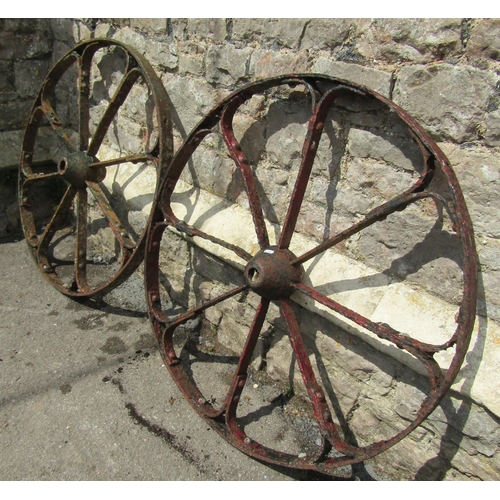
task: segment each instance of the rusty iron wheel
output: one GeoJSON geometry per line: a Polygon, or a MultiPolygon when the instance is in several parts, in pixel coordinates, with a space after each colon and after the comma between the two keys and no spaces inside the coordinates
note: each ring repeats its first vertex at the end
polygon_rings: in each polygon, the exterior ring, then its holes
{"type": "Polygon", "coordinates": [[[31,111],[23,140],[19,172],[19,197],[21,221],[26,241],[38,268],[51,285],[67,296],[86,298],[105,293],[124,282],[142,262],[148,221],[147,202],[151,205],[161,176],[172,156],[172,133],[167,94],[159,78],[143,56],[120,42],[107,39],[94,39],[78,45],[62,57],[51,69],[43,83],[31,111]],[[125,144],[126,154],[120,154],[116,148],[103,157],[103,146],[121,125],[122,112],[128,113],[128,120],[140,122],[138,133],[143,134],[139,144],[134,144],[133,150],[125,144]],[[124,195],[125,188],[142,175],[147,176],[147,188],[141,192],[142,206],[130,206],[124,195]],[[139,222],[135,225],[127,218],[133,210],[135,215],[140,212],[139,222]],[[141,109],[132,102],[131,96],[144,105],[141,109]]]}
{"type": "MultiPolygon", "coordinates": [[[[450,388],[460,369],[468,348],[475,319],[477,279],[477,259],[471,222],[460,187],[448,160],[427,132],[399,106],[378,93],[358,84],[322,75],[305,74],[276,77],[249,84],[232,94],[211,110],[192,131],[173,159],[159,192],[154,218],[149,229],[145,261],[145,283],[150,320],[166,365],[182,393],[195,411],[232,445],[252,457],[270,464],[337,475],[342,468],[367,460],[395,445],[421,424],[439,404],[450,388]],[[422,201],[431,202],[448,214],[461,246],[463,279],[455,328],[446,342],[435,344],[417,339],[385,323],[376,322],[333,299],[309,283],[302,266],[369,227],[422,201]],[[328,113],[337,99],[347,97],[352,100],[368,98],[400,121],[416,145],[423,166],[410,187],[377,206],[346,228],[326,237],[312,248],[297,255],[289,251],[310,180],[318,145],[324,131],[328,113]],[[410,355],[420,364],[428,386],[420,407],[415,409],[402,429],[385,439],[359,445],[337,420],[329,391],[313,366],[294,297],[322,307],[382,340],[392,348],[410,355]],[[287,452],[261,442],[247,433],[248,417],[243,418],[241,408],[252,374],[250,367],[272,303],[277,309],[296,361],[320,438],[305,451],[287,452]],[[279,88],[300,89],[308,100],[310,108],[296,179],[276,242],[272,244],[263,206],[265,199],[256,179],[256,173],[237,138],[235,116],[239,109],[260,109],[258,105],[249,104],[252,98],[279,88]],[[194,192],[202,171],[194,175],[196,150],[208,137],[224,145],[228,161],[243,187],[246,208],[251,214],[255,244],[252,251],[236,241],[228,241],[192,220],[207,220],[200,216],[187,220],[194,207],[189,205],[183,213],[174,206],[178,198],[176,188],[191,170],[194,192]],[[211,389],[205,390],[193,374],[193,360],[186,359],[186,346],[193,338],[183,345],[182,338],[190,335],[185,328],[236,298],[228,308],[240,307],[246,297],[253,300],[249,331],[239,351],[226,359],[233,365],[227,384],[216,404],[211,389]],[[217,248],[243,263],[238,266],[230,266],[225,258],[212,259],[211,272],[240,276],[236,280],[227,279],[228,286],[208,295],[198,288],[192,276],[176,284],[174,278],[175,257],[167,251],[178,253],[179,244],[186,245],[194,256],[195,247],[217,248]],[[196,297],[178,307],[173,303],[174,294],[182,301],[182,284],[194,289],[196,297]],[[453,351],[447,370],[441,367],[435,357],[453,351]],[[447,188],[446,195],[437,192],[433,180],[438,177],[447,188]],[[173,233],[176,244],[164,243],[173,233]]],[[[209,359],[211,353],[198,346],[198,363],[209,359]]],[[[211,362],[215,365],[219,356],[216,350],[211,362]]],[[[211,143],[197,160],[210,152],[211,143]]],[[[273,98],[280,99],[280,92],[276,91],[273,98]]],[[[220,211],[228,205],[219,203],[220,211]]]]}

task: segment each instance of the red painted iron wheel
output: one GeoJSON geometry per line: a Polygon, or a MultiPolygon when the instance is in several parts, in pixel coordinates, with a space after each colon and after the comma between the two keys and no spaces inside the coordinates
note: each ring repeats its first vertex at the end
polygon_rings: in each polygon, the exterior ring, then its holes
{"type": "Polygon", "coordinates": [[[42,275],[63,294],[73,297],[89,297],[107,292],[127,279],[143,260],[145,237],[149,217],[147,205],[151,206],[157,185],[172,155],[172,135],[167,96],[160,80],[144,57],[120,42],[104,39],[94,39],[80,44],[63,56],[50,71],[44,81],[31,111],[23,140],[19,172],[19,194],[21,221],[27,244],[42,275]],[[137,128],[137,142],[132,144],[120,144],[121,120],[128,120],[137,128]],[[146,179],[137,200],[127,200],[126,191],[128,186],[138,182],[142,175],[146,179]],[[115,141],[114,149],[110,149],[104,158],[103,144],[115,141]]]}
{"type": "MultiPolygon", "coordinates": [[[[166,365],[190,405],[229,443],[250,456],[268,463],[299,469],[308,469],[335,475],[340,468],[372,458],[400,441],[422,423],[440,403],[455,379],[467,351],[475,319],[477,261],[472,226],[460,187],[447,159],[427,132],[401,108],[383,96],[358,84],[321,75],[286,75],[252,83],[232,94],[208,113],[192,131],[172,161],[159,192],[154,219],[149,229],[145,262],[145,282],[150,320],[166,365]],[[303,266],[380,221],[409,209],[422,201],[429,202],[448,215],[462,250],[463,283],[455,328],[443,344],[419,340],[383,322],[377,322],[332,298],[308,281],[303,266]],[[342,98],[344,109],[356,109],[357,99],[368,99],[372,110],[384,109],[408,130],[420,155],[422,166],[409,187],[371,209],[346,227],[326,236],[313,247],[298,254],[292,253],[291,246],[311,182],[319,143],[325,133],[328,114],[342,98]],[[304,332],[296,297],[317,307],[322,307],[375,336],[390,346],[409,355],[420,364],[428,389],[420,404],[397,432],[386,438],[360,444],[349,431],[346,419],[341,425],[331,393],[310,360],[311,348],[304,332]],[[303,384],[318,438],[307,447],[290,452],[262,442],[247,430],[259,417],[272,410],[269,405],[260,410],[243,410],[242,406],[252,398],[249,379],[256,380],[251,366],[257,344],[268,324],[271,307],[278,311],[272,321],[286,332],[303,384]],[[272,241],[269,228],[270,200],[266,195],[264,181],[258,181],[259,166],[252,165],[241,141],[236,139],[241,122],[249,110],[262,116],[264,94],[273,107],[283,98],[293,105],[305,101],[310,110],[304,135],[288,205],[277,231],[276,241],[272,241]],[[210,230],[205,223],[218,210],[225,210],[232,201],[235,207],[242,192],[245,200],[239,204],[251,214],[255,246],[251,247],[210,230]],[[229,309],[236,310],[236,320],[248,323],[248,332],[237,353],[225,351],[217,341],[207,342],[211,330],[217,330],[221,313],[229,309]],[[230,201],[219,198],[207,215],[192,214],[203,192],[198,188],[204,183],[217,196],[216,184],[222,177],[222,168],[232,169],[232,180],[223,189],[230,201]],[[208,182],[204,178],[204,162],[216,145],[226,148],[220,163],[221,172],[208,182]],[[196,363],[230,364],[229,375],[195,378],[196,363]],[[205,255],[200,247],[220,250],[218,257],[208,257],[204,279],[198,276],[205,255]],[[190,257],[182,267],[187,273],[181,278],[174,277],[182,247],[190,257]],[[443,352],[453,352],[447,369],[442,368],[435,358],[443,352]],[[214,397],[216,382],[206,378],[224,380],[222,393],[214,397]],[[207,283],[217,275],[221,284],[209,289],[207,283]],[[177,204],[184,190],[188,197],[180,210],[177,204]],[[227,255],[234,257],[240,264],[229,265],[227,255]],[[435,186],[446,185],[446,195],[441,194],[435,186]],[[192,298],[185,298],[183,287],[192,291],[192,298]],[[237,177],[241,190],[233,194],[237,177]],[[207,147],[197,156],[197,151],[203,143],[207,147]]],[[[236,335],[234,327],[228,335],[228,343],[233,342],[236,335]]],[[[277,114],[282,121],[292,114],[277,114]]],[[[268,130],[264,126],[252,130],[268,130]]]]}

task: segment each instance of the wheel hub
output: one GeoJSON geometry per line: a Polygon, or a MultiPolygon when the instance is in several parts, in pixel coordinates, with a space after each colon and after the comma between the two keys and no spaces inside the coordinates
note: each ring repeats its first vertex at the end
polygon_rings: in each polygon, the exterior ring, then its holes
{"type": "Polygon", "coordinates": [[[273,246],[262,250],[255,255],[245,268],[244,274],[248,284],[252,290],[261,296],[270,299],[277,299],[291,296],[295,289],[291,286],[293,282],[299,282],[303,275],[303,267],[300,265],[292,265],[291,263],[296,257],[292,252],[286,249],[279,249],[273,246]]]}
{"type": "Polygon", "coordinates": [[[77,151],[65,157],[61,158],[57,166],[59,174],[61,175],[73,186],[82,188],[86,186],[86,182],[88,181],[97,183],[103,181],[106,176],[106,168],[101,166],[90,166],[99,161],[96,157],[81,151],[77,151]]]}

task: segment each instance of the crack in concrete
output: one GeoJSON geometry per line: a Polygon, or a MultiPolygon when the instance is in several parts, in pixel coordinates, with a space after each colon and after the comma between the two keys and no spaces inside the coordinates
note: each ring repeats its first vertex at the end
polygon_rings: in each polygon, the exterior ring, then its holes
{"type": "Polygon", "coordinates": [[[197,458],[176,436],[165,429],[154,423],[149,421],[147,418],[140,414],[134,404],[128,401],[125,405],[131,419],[154,435],[160,438],[168,445],[176,451],[187,461],[191,464],[194,465],[199,472],[206,473],[206,469],[199,463],[197,458]]]}

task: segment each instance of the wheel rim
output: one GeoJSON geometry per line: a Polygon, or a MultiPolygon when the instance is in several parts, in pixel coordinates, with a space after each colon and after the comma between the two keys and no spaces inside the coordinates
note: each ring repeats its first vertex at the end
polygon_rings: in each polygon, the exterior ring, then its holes
{"type": "Polygon", "coordinates": [[[322,75],[290,75],[260,81],[249,85],[232,94],[209,113],[190,134],[174,158],[159,193],[156,215],[149,228],[145,267],[145,282],[150,319],[166,365],[180,389],[195,411],[232,445],[252,457],[272,464],[333,474],[337,474],[340,468],[372,458],[400,441],[421,424],[439,404],[451,386],[463,362],[469,343],[475,319],[477,259],[471,222],[460,187],[446,157],[432,139],[417,122],[393,102],[366,87],[322,75]],[[384,323],[376,322],[320,292],[303,279],[303,265],[368,227],[423,200],[430,200],[447,213],[462,244],[463,285],[456,328],[444,343],[434,344],[413,338],[384,323]],[[323,133],[327,114],[339,96],[346,92],[353,97],[368,96],[396,115],[409,130],[421,152],[423,167],[416,181],[407,189],[371,210],[360,220],[298,255],[293,254],[289,249],[314,164],[317,147],[323,133]],[[361,445],[353,442],[332,418],[331,404],[327,402],[326,392],[312,366],[294,303],[290,296],[294,293],[323,306],[417,359],[426,373],[429,390],[408,424],[388,438],[361,445]],[[263,444],[246,433],[237,415],[250,372],[250,364],[271,303],[277,303],[321,436],[316,451],[308,453],[288,453],[263,444]],[[283,85],[302,85],[310,96],[312,108],[303,145],[297,178],[276,244],[271,244],[255,175],[235,136],[234,114],[254,96],[283,85]],[[257,252],[251,251],[188,222],[174,210],[175,189],[187,168],[191,169],[193,155],[204,139],[212,134],[217,127],[228,154],[242,179],[255,234],[257,252]],[[247,337],[239,352],[228,385],[222,396],[223,402],[217,407],[210,402],[210,394],[199,388],[188,365],[184,363],[174,338],[187,322],[201,317],[225,302],[246,294],[256,294],[258,301],[247,337]],[[161,256],[163,239],[168,232],[175,232],[188,242],[199,241],[218,246],[244,263],[239,266],[240,281],[222,292],[186,305],[178,315],[172,312],[161,287],[169,280],[169,268],[161,256]],[[434,191],[433,179],[437,171],[444,178],[448,193],[446,197],[434,191]],[[446,369],[441,368],[434,356],[454,348],[454,353],[446,369]]]}
{"type": "Polygon", "coordinates": [[[144,57],[120,42],[104,39],[95,39],[80,44],[61,58],[49,72],[34,103],[24,136],[19,171],[19,191],[21,222],[28,246],[42,275],[63,294],[74,297],[89,297],[108,292],[128,278],[143,260],[145,237],[149,218],[147,202],[151,203],[162,175],[172,156],[172,132],[167,96],[160,80],[144,57]],[[119,144],[117,130],[124,119],[136,120],[144,140],[125,146],[125,154],[106,146],[114,130],[119,144]],[[143,207],[127,198],[125,192],[129,184],[140,186],[140,195],[145,201],[143,207]],[[133,94],[143,96],[142,103],[135,112],[128,97],[133,94]],[[53,209],[45,207],[50,202],[53,209]],[[133,215],[137,220],[129,220],[133,215]]]}

